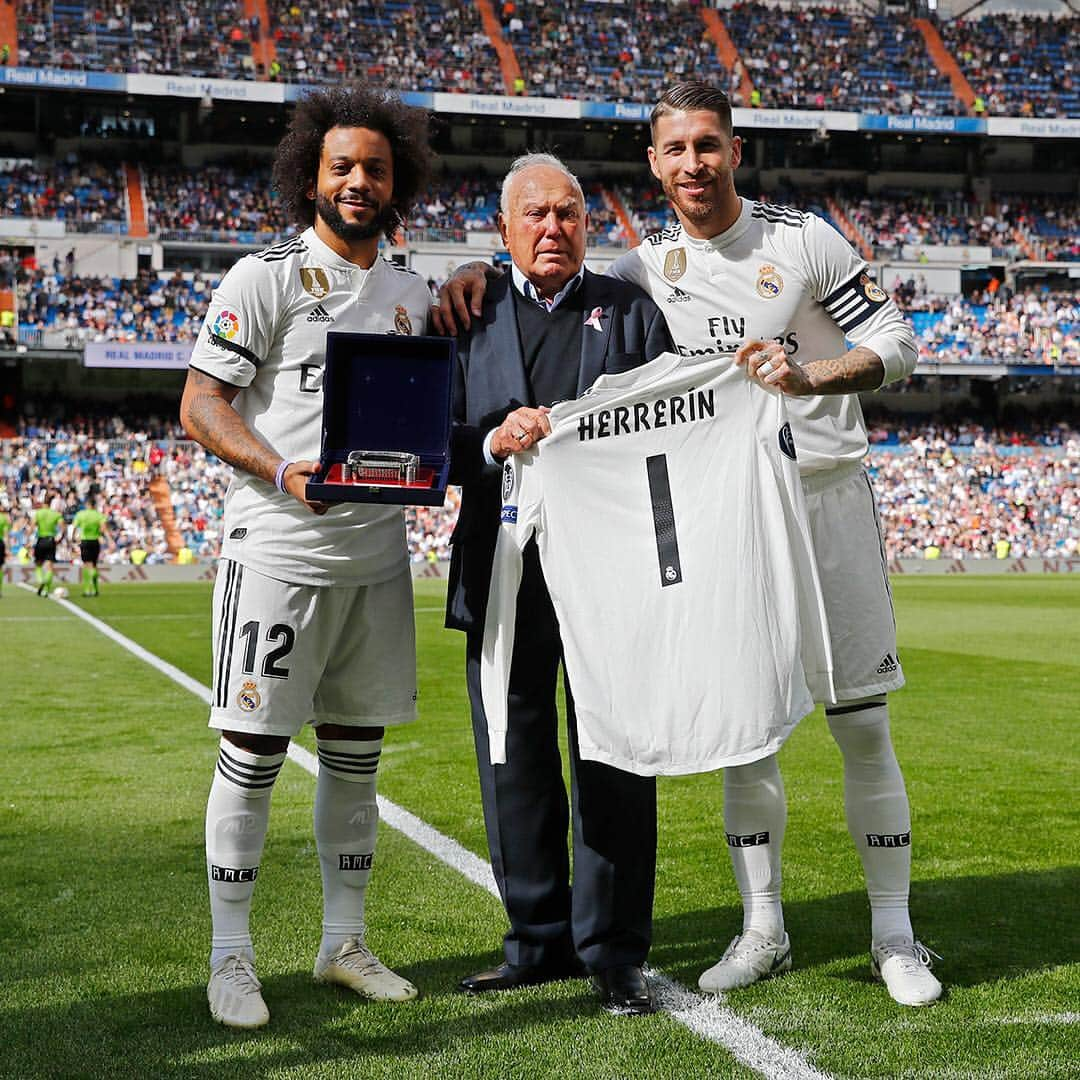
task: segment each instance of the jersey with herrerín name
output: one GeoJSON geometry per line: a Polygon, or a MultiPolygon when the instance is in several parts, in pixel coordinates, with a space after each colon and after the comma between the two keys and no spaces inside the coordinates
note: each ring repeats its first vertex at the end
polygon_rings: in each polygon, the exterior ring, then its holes
{"type": "MultiPolygon", "coordinates": [[[[246,423],[267,445],[287,459],[317,460],[320,452],[325,347],[327,330],[399,334],[423,334],[430,303],[430,294],[421,276],[378,257],[366,271],[338,255],[310,229],[260,253],[241,258],[216,288],[190,361],[192,367],[242,389],[233,404],[246,423]]],[[[325,515],[316,516],[272,484],[238,470],[226,495],[222,555],[270,577],[304,585],[373,583],[397,572],[407,557],[401,507],[344,503],[332,506],[325,515]]]]}
{"type": "Polygon", "coordinates": [[[642,775],[695,773],[753,761],[774,752],[814,702],[833,698],[828,632],[784,397],[761,389],[727,358],[685,358],[669,352],[628,373],[601,377],[583,398],[555,406],[549,417],[553,431],[531,454],[512,456],[504,467],[503,504],[487,608],[481,665],[481,684],[492,762],[504,762],[508,688],[523,549],[533,535],[558,620],[568,681],[575,701],[580,756],[642,775]]]}
{"type": "MultiPolygon", "coordinates": [[[[883,359],[887,382],[911,374],[918,359],[912,330],[887,294],[871,279],[867,263],[858,257],[841,235],[819,217],[787,207],[744,200],[739,218],[727,231],[706,241],[688,236],[679,224],[647,237],[641,245],[618,258],[608,272],[643,287],[663,311],[676,346],[682,355],[731,354],[752,338],[779,341],[793,360],[799,363],[838,357],[848,350],[844,340],[870,348],[883,359]]],[[[867,451],[866,430],[858,397],[852,394],[788,398],[788,405],[803,474],[827,469],[845,461],[861,460],[867,451]]]]}

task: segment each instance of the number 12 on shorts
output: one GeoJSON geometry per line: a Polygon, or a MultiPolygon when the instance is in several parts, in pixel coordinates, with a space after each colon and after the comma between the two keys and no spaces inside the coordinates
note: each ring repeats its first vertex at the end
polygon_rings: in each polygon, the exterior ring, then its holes
{"type": "Polygon", "coordinates": [[[662,587],[678,584],[683,581],[666,454],[659,454],[646,458],[646,465],[662,587]]]}

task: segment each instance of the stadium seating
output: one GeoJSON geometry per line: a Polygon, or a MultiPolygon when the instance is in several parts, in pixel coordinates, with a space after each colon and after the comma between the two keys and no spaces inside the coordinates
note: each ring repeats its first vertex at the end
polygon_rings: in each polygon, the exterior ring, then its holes
{"type": "Polygon", "coordinates": [[[23,66],[72,68],[119,72],[171,73],[237,79],[253,79],[256,75],[252,54],[252,31],[257,29],[245,14],[242,0],[205,4],[195,0],[173,0],[165,5],[146,0],[118,0],[99,6],[72,0],[21,0],[19,7],[19,61],[23,66]]]}
{"type": "Polygon", "coordinates": [[[65,225],[78,229],[89,225],[96,231],[126,231],[126,213],[122,178],[119,169],[92,162],[75,164],[59,163],[46,168],[39,168],[31,163],[21,163],[0,172],[0,216],[23,217],[63,221],[65,225]]]}
{"type": "Polygon", "coordinates": [[[955,99],[949,80],[932,64],[921,36],[906,20],[853,14],[837,8],[800,6],[788,9],[757,3],[740,3],[724,13],[725,22],[760,96],[760,106],[767,108],[811,108],[933,115],[950,115],[964,110],[955,99]]]}
{"type": "MultiPolygon", "coordinates": [[[[1061,421],[1029,430],[990,429],[973,422],[910,424],[896,421],[871,424],[868,465],[878,494],[889,557],[924,557],[928,549],[936,549],[943,558],[994,558],[1000,555],[999,541],[1007,541],[1009,555],[1080,556],[1080,433],[1061,421]]],[[[166,531],[150,493],[150,482],[158,475],[168,482],[175,523],[184,544],[199,558],[213,558],[220,552],[222,507],[232,470],[195,444],[184,440],[176,427],[156,420],[140,432],[113,418],[56,425],[31,419],[22,421],[20,438],[0,442],[0,486],[13,510],[8,546],[11,559],[33,540],[29,514],[33,500],[49,487],[61,492],[68,521],[94,485],[105,497],[111,535],[103,550],[105,564],[124,562],[135,547],[148,551],[148,562],[169,559],[166,531]]],[[[460,503],[459,491],[451,488],[444,508],[406,507],[405,524],[410,557],[415,562],[445,562],[460,503]]],[[[74,556],[75,548],[65,540],[58,551],[61,562],[74,556]]]]}
{"type": "Polygon", "coordinates": [[[659,96],[665,86],[677,79],[695,77],[728,85],[729,76],[718,57],[715,43],[706,34],[697,3],[671,5],[660,0],[636,0],[623,4],[566,0],[555,6],[530,3],[518,4],[505,33],[519,60],[528,94],[547,97],[582,97],[595,100],[650,101],[659,96]]]}
{"type": "MultiPolygon", "coordinates": [[[[267,28],[237,0],[210,6],[187,0],[161,6],[146,0],[121,0],[101,8],[75,0],[21,0],[18,7],[20,65],[120,72],[161,72],[238,79],[267,78],[294,82],[334,84],[346,78],[374,79],[399,90],[501,94],[507,91],[498,58],[474,4],[448,5],[429,0],[373,0],[360,6],[336,0],[271,0],[267,28]],[[268,70],[260,70],[260,42],[269,39],[277,53],[268,70]]],[[[896,15],[870,15],[827,5],[781,7],[753,2],[722,9],[721,17],[755,86],[755,105],[937,115],[964,113],[947,77],[931,62],[924,40],[909,18],[896,15]]],[[[514,0],[501,4],[502,33],[520,64],[524,94],[618,101],[651,101],[673,79],[694,76],[737,89],[738,83],[722,64],[701,17],[701,0],[673,4],[658,0],[567,0],[556,6],[514,0]]],[[[1080,17],[995,14],[938,23],[942,39],[980,99],[979,113],[1041,116],[1080,116],[1076,41],[1080,41],[1080,17]]]]}
{"type": "Polygon", "coordinates": [[[1044,15],[999,13],[972,19],[958,19],[938,25],[942,38],[989,114],[1040,116],[1080,116],[1080,17],[1050,18],[1044,15]]]}
{"type": "Polygon", "coordinates": [[[440,91],[498,94],[505,92],[497,55],[481,24],[479,13],[473,3],[443,4],[428,0],[417,4],[398,0],[373,0],[363,5],[346,5],[337,0],[312,0],[302,5],[286,0],[275,0],[270,4],[271,30],[282,80],[315,83],[337,83],[346,78],[373,80],[402,91],[440,91]]]}
{"type": "Polygon", "coordinates": [[[217,277],[175,274],[165,279],[144,272],[136,279],[75,276],[38,269],[29,272],[20,299],[19,319],[21,339],[32,337],[35,343],[74,347],[92,341],[193,341],[198,334],[217,277]]]}
{"type": "Polygon", "coordinates": [[[198,168],[143,168],[150,230],[160,230],[168,237],[182,236],[199,239],[234,239],[255,244],[268,244],[295,230],[272,195],[269,165],[241,168],[216,165],[205,165],[198,168]]]}

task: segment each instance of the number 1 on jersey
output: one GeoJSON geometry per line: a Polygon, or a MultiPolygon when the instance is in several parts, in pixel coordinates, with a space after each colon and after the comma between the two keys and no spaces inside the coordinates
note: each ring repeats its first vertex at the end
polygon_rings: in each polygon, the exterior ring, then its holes
{"type": "Polygon", "coordinates": [[[666,456],[660,454],[647,457],[646,464],[662,587],[682,583],[682,574],[666,456]]]}

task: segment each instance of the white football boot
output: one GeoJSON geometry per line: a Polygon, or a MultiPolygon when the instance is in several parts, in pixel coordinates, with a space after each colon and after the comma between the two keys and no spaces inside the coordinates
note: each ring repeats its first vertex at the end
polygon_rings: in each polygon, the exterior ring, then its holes
{"type": "Polygon", "coordinates": [[[715,993],[747,987],[764,978],[789,970],[792,964],[790,941],[786,932],[779,942],[769,940],[755,930],[749,930],[734,938],[718,963],[703,973],[699,979],[699,988],[706,993],[715,993]]]}
{"type": "Polygon", "coordinates": [[[386,967],[372,952],[359,937],[348,939],[331,957],[317,958],[314,970],[315,981],[342,985],[371,1000],[380,1001],[409,1001],[419,996],[415,986],[386,967]]]}
{"type": "Polygon", "coordinates": [[[229,1027],[251,1029],[263,1026],[269,1021],[270,1014],[261,994],[261,984],[256,976],[251,960],[243,956],[233,954],[227,957],[212,971],[207,989],[208,1002],[213,1019],[229,1027]]]}
{"type": "Polygon", "coordinates": [[[874,978],[883,981],[892,998],[901,1005],[918,1007],[932,1004],[942,996],[943,986],[931,972],[932,957],[942,958],[917,941],[909,943],[873,945],[871,949],[871,971],[874,978]]]}

